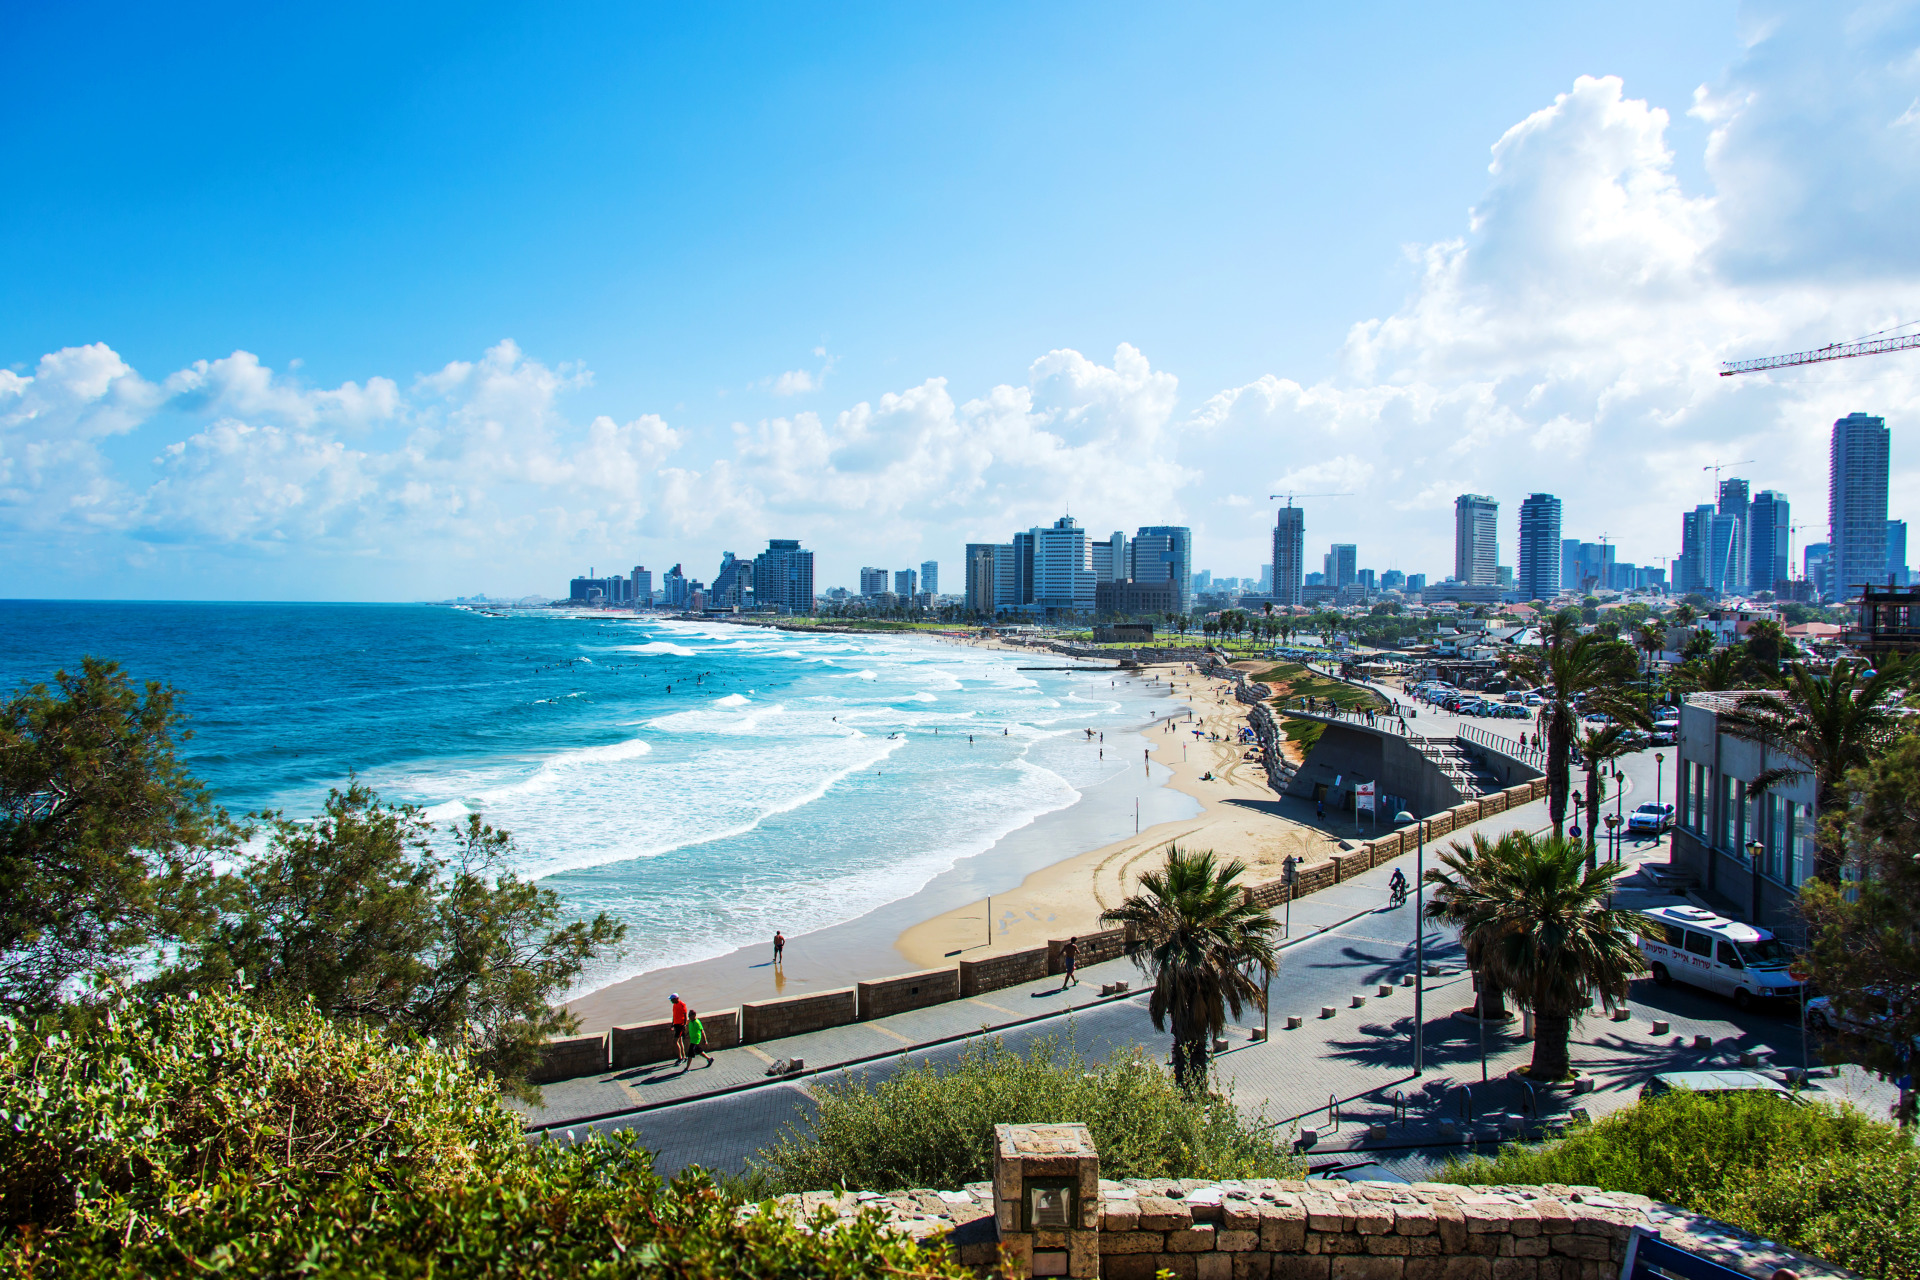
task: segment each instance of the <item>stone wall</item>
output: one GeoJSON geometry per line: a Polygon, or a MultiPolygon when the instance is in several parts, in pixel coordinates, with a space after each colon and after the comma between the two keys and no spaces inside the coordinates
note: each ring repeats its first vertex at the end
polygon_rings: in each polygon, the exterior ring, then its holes
{"type": "MultiPolygon", "coordinates": [[[[609,1033],[611,1070],[619,1071],[674,1058],[674,1050],[671,1019],[661,1019],[613,1028],[609,1033]]],[[[739,1009],[728,1009],[715,1012],[700,1012],[700,1018],[707,1035],[707,1047],[715,1049],[734,1047],[741,1042],[739,1009]]]]}
{"type": "Polygon", "coordinates": [[[1044,946],[981,959],[961,961],[958,966],[960,996],[968,997],[1048,976],[1050,948],[1044,946]]]}
{"type": "Polygon", "coordinates": [[[959,973],[956,968],[925,970],[856,984],[858,1015],[862,1021],[958,999],[960,995],[959,973]]]}
{"type": "Polygon", "coordinates": [[[529,1075],[534,1084],[543,1084],[576,1077],[598,1074],[607,1070],[609,1058],[608,1037],[604,1034],[572,1037],[549,1041],[544,1045],[541,1062],[529,1075]]]}
{"type": "MultiPolygon", "coordinates": [[[[1091,934],[1079,935],[1077,939],[1076,964],[1080,968],[1124,955],[1127,931],[1122,927],[1091,934]]],[[[1063,950],[1067,943],[1067,939],[1054,939],[1047,944],[1047,975],[1064,973],[1063,950]]]]}
{"type": "MultiPolygon", "coordinates": [[[[1163,1270],[1185,1280],[1616,1280],[1634,1230],[1658,1231],[1662,1207],[1647,1198],[1586,1187],[1494,1187],[1257,1179],[1217,1182],[1159,1179],[1101,1180],[1097,1272],[1108,1280],[1151,1280],[1163,1270]]],[[[847,1218],[869,1210],[929,1245],[942,1242],[982,1276],[1020,1274],[1019,1259],[1004,1267],[993,1217],[994,1188],[978,1182],[959,1192],[914,1191],[890,1195],[810,1193],[779,1198],[780,1209],[811,1215],[823,1207],[847,1218]]]]}
{"type": "Polygon", "coordinates": [[[850,987],[744,1004],[741,1008],[742,1039],[748,1043],[798,1034],[851,1023],[856,1020],[856,991],[850,987]]]}

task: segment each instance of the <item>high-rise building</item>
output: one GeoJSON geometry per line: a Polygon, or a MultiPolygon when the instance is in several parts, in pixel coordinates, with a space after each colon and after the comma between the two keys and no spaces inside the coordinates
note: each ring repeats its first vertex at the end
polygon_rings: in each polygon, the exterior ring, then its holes
{"type": "Polygon", "coordinates": [[[866,598],[883,594],[888,590],[888,571],[883,568],[863,566],[860,571],[860,594],[866,598]]]}
{"type": "Polygon", "coordinates": [[[1907,564],[1907,521],[1890,519],[1886,522],[1887,534],[1886,569],[1894,584],[1903,587],[1909,585],[1910,575],[1907,564]]]}
{"type": "Polygon", "coordinates": [[[938,561],[929,560],[921,563],[919,589],[930,596],[939,594],[938,579],[938,561]]]}
{"type": "Polygon", "coordinates": [[[1032,594],[1030,602],[1036,611],[1091,613],[1094,606],[1094,582],[1085,534],[1070,516],[1063,516],[1048,528],[1034,527],[1026,536],[1032,549],[1032,594]]]}
{"type": "Polygon", "coordinates": [[[1177,612],[1184,614],[1192,611],[1192,541],[1190,528],[1178,526],[1143,526],[1138,529],[1128,551],[1129,577],[1136,582],[1172,581],[1179,601],[1177,612]]]}
{"type": "Polygon", "coordinates": [[[1361,586],[1369,594],[1377,593],[1378,589],[1375,570],[1369,569],[1361,569],[1356,572],[1355,580],[1357,585],[1361,586]]]}
{"type": "Polygon", "coordinates": [[[1515,584],[1515,573],[1513,567],[1502,565],[1496,567],[1496,584],[1505,589],[1512,589],[1515,584]]]}
{"type": "Polygon", "coordinates": [[[1407,579],[1405,573],[1396,569],[1390,569],[1382,573],[1380,579],[1381,590],[1393,590],[1404,589],[1407,579]]]}
{"type": "Polygon", "coordinates": [[[1551,601],[1559,594],[1562,580],[1561,502],[1555,495],[1534,492],[1521,503],[1519,520],[1520,530],[1517,589],[1528,600],[1551,601]]]}
{"type": "MultiPolygon", "coordinates": [[[[1616,549],[1612,545],[1604,543],[1576,542],[1573,547],[1568,581],[1563,582],[1563,587],[1583,594],[1608,587],[1612,579],[1612,567],[1615,561],[1616,549]]],[[[1564,549],[1567,540],[1563,540],[1563,561],[1567,558],[1564,549]]]]}
{"type": "Polygon", "coordinates": [[[1863,585],[1884,583],[1886,574],[1886,529],[1889,481],[1890,435],[1883,418],[1856,412],[1835,422],[1831,441],[1829,501],[1829,581],[1833,600],[1850,600],[1863,585]]]}
{"type": "Polygon", "coordinates": [[[912,569],[894,570],[894,593],[906,601],[918,594],[918,574],[912,569]]]}
{"type": "Polygon", "coordinates": [[[1770,591],[1783,592],[1790,577],[1790,505],[1784,493],[1773,490],[1763,490],[1754,496],[1749,506],[1746,533],[1747,557],[1746,588],[1751,592],[1770,591]]]}
{"type": "Polygon", "coordinates": [[[1272,563],[1261,565],[1261,572],[1258,582],[1257,589],[1260,594],[1270,596],[1272,592],[1272,563]]]}
{"type": "Polygon", "coordinates": [[[1405,589],[1408,594],[1420,594],[1424,592],[1427,584],[1427,574],[1410,574],[1406,576],[1405,589]]]}
{"type": "Polygon", "coordinates": [[[989,617],[996,613],[995,570],[997,544],[967,544],[965,550],[965,608],[972,615],[989,617]]]}
{"type": "Polygon", "coordinates": [[[1804,549],[1804,576],[1818,597],[1824,600],[1830,600],[1832,595],[1830,543],[1809,543],[1804,549]]]}
{"type": "Polygon", "coordinates": [[[1338,590],[1354,584],[1356,580],[1357,566],[1357,544],[1332,544],[1325,558],[1326,584],[1338,590]]]}
{"type": "Polygon", "coordinates": [[[753,582],[756,605],[762,608],[770,607],[788,613],[811,613],[815,603],[813,551],[801,548],[798,539],[770,539],[767,550],[756,557],[753,563],[753,582]]]}
{"type": "Polygon", "coordinates": [[[632,593],[632,599],[636,607],[646,607],[651,604],[653,589],[651,572],[639,565],[633,568],[630,580],[632,593]]]}
{"type": "Polygon", "coordinates": [[[1714,504],[1702,504],[1683,514],[1682,553],[1674,564],[1674,588],[1681,593],[1722,594],[1739,590],[1745,574],[1737,560],[1742,522],[1739,516],[1720,512],[1714,504]]]}
{"type": "Polygon", "coordinates": [[[733,552],[723,552],[723,560],[713,583],[706,593],[709,607],[744,607],[754,603],[752,569],[752,562],[737,559],[733,552]]]}
{"type": "Polygon", "coordinates": [[[1719,482],[1717,514],[1732,518],[1731,541],[1722,578],[1724,592],[1737,593],[1758,589],[1750,587],[1747,580],[1749,568],[1748,529],[1750,518],[1749,484],[1746,480],[1730,478],[1719,482]]]}
{"type": "Polygon", "coordinates": [[[1488,495],[1462,494],[1456,498],[1456,550],[1454,576],[1459,583],[1470,585],[1494,585],[1497,580],[1497,502],[1488,495]]]}
{"type": "Polygon", "coordinates": [[[1091,544],[1090,549],[1096,584],[1124,579],[1128,573],[1126,556],[1127,540],[1123,531],[1116,531],[1108,538],[1091,544]]]}
{"type": "Polygon", "coordinates": [[[689,599],[689,586],[688,581],[683,574],[681,564],[676,564],[663,576],[664,605],[670,609],[686,609],[689,599]]]}
{"type": "Polygon", "coordinates": [[[1304,582],[1304,510],[1290,505],[1276,511],[1276,524],[1272,534],[1271,583],[1270,590],[1276,604],[1297,605],[1302,603],[1301,593],[1304,582]]]}

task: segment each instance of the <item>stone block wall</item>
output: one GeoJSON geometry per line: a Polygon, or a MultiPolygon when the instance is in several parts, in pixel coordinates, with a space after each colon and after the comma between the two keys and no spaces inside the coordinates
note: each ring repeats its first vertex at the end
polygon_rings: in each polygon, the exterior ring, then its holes
{"type": "Polygon", "coordinates": [[[549,1041],[543,1048],[542,1059],[530,1077],[536,1085],[565,1079],[598,1074],[607,1070],[609,1057],[608,1036],[603,1034],[578,1036],[549,1041]]]}
{"type": "Polygon", "coordinates": [[[824,991],[744,1004],[741,1008],[741,1033],[744,1041],[753,1042],[798,1034],[851,1023],[856,1020],[856,993],[853,987],[824,991]]]}
{"type": "MultiPolygon", "coordinates": [[[[1077,936],[1077,965],[1082,968],[1092,964],[1121,957],[1125,952],[1126,929],[1116,928],[1095,933],[1077,936]]],[[[1068,939],[1055,939],[1048,942],[1047,975],[1064,973],[1062,953],[1068,939]]]]}
{"type": "MultiPolygon", "coordinates": [[[[670,1018],[613,1028],[608,1034],[611,1070],[619,1071],[673,1059],[675,1055],[670,1018]]],[[[715,1012],[698,1011],[707,1035],[707,1046],[711,1049],[729,1048],[741,1043],[739,1009],[728,1009],[715,1012]]]]}
{"type": "Polygon", "coordinates": [[[960,995],[964,998],[1046,977],[1049,973],[1049,947],[1044,946],[981,959],[961,961],[958,966],[960,995]]]}
{"type": "MultiPolygon", "coordinates": [[[[1633,1231],[1659,1232],[1667,1208],[1643,1197],[1580,1186],[1472,1187],[1430,1183],[1403,1184],[1255,1179],[1225,1181],[1101,1179],[1099,1186],[1099,1275],[1109,1280],[1152,1280],[1163,1271],[1186,1280],[1616,1280],[1633,1231]]],[[[932,1246],[944,1245],[981,1276],[1024,1275],[1023,1258],[1002,1254],[1002,1233],[994,1227],[996,1187],[978,1182],[959,1192],[910,1191],[891,1195],[812,1193],[780,1197],[780,1211],[811,1214],[824,1207],[843,1217],[877,1211],[894,1227],[932,1246]]]]}
{"type": "Polygon", "coordinates": [[[856,984],[858,1015],[863,1021],[957,999],[960,995],[959,973],[956,968],[925,970],[856,984]]]}

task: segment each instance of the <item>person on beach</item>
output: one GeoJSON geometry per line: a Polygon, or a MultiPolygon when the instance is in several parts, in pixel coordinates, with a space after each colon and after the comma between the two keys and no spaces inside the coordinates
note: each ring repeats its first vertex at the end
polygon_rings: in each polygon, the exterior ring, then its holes
{"type": "Polygon", "coordinates": [[[1078,985],[1079,981],[1076,974],[1077,962],[1077,936],[1071,937],[1061,952],[1064,976],[1061,990],[1065,991],[1070,985],[1078,985]]]}
{"type": "Polygon", "coordinates": [[[687,1026],[689,1011],[677,993],[673,993],[669,996],[672,1025],[672,1032],[676,1061],[690,1061],[688,1047],[688,1031],[687,1026]]]}
{"type": "Polygon", "coordinates": [[[682,1068],[683,1073],[691,1068],[692,1058],[696,1053],[705,1058],[708,1066],[715,1064],[710,1054],[705,1048],[706,1038],[703,1024],[699,1020],[696,1012],[688,1009],[688,1020],[686,1026],[688,1038],[688,1053],[682,1068]]]}
{"type": "Polygon", "coordinates": [[[777,930],[773,940],[773,964],[778,965],[782,964],[785,941],[783,934],[777,930]]]}

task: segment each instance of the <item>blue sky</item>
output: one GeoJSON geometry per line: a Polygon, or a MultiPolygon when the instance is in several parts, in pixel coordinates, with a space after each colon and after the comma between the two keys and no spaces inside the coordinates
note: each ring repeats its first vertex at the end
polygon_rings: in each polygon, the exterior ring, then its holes
{"type": "Polygon", "coordinates": [[[1920,116],[1912,6],[885,6],[810,13],[789,8],[336,6],[323,16],[258,7],[16,6],[0,67],[0,115],[15,143],[0,238],[0,595],[68,594],[75,576],[129,584],[127,595],[410,599],[470,591],[552,591],[587,565],[711,566],[769,536],[800,536],[821,551],[821,581],[852,583],[860,564],[958,559],[960,545],[1073,511],[1095,529],[1192,522],[1202,566],[1257,573],[1273,488],[1355,490],[1309,515],[1309,541],[1359,541],[1363,565],[1445,572],[1455,492],[1499,496],[1503,547],[1527,491],[1561,492],[1571,535],[1610,534],[1630,560],[1673,554],[1682,506],[1704,499],[1703,461],[1748,457],[1754,486],[1787,488],[1800,521],[1824,520],[1823,426],[1855,407],[1898,419],[1917,390],[1899,360],[1730,387],[1710,375],[1717,360],[1918,319],[1911,217],[1920,116]]]}

